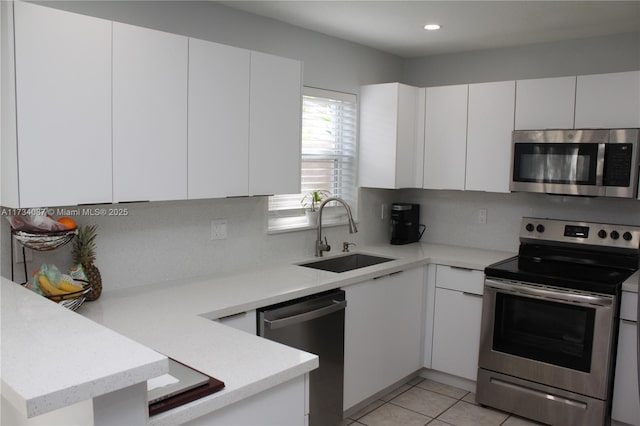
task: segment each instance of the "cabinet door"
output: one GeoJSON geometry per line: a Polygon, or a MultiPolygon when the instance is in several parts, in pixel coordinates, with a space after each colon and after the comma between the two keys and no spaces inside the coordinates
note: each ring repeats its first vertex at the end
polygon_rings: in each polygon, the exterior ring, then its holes
{"type": "Polygon", "coordinates": [[[478,357],[480,334],[480,325],[482,306],[482,296],[480,295],[441,288],[436,288],[432,356],[432,369],[474,381],[477,379],[478,357]]]}
{"type": "Polygon", "coordinates": [[[424,189],[464,189],[465,177],[468,85],[454,85],[456,86],[434,87],[426,89],[424,170],[424,189]]]}
{"type": "Polygon", "coordinates": [[[237,402],[186,422],[189,426],[245,426],[249,425],[272,426],[309,426],[309,420],[308,405],[306,400],[308,396],[308,374],[294,378],[289,381],[271,388],[252,396],[242,399],[237,402]]]}
{"type": "Polygon", "coordinates": [[[15,52],[20,206],[27,207],[112,202],[111,130],[111,22],[22,2],[15,2],[15,52]]]}
{"type": "Polygon", "coordinates": [[[422,337],[423,333],[422,298],[424,287],[424,268],[418,268],[346,287],[345,290],[348,303],[345,314],[344,409],[348,409],[421,368],[422,364],[422,337]]]}
{"type": "Polygon", "coordinates": [[[640,71],[578,76],[576,92],[576,105],[575,128],[635,128],[640,127],[640,71]]]}
{"type": "Polygon", "coordinates": [[[511,154],[511,143],[514,121],[515,81],[469,84],[468,115],[466,161],[465,189],[470,190],[509,193],[511,154]]]}
{"type": "Polygon", "coordinates": [[[637,367],[637,323],[625,320],[621,320],[620,325],[618,344],[618,348],[613,396],[612,418],[632,425],[640,425],[640,408],[637,367]]]}
{"type": "Polygon", "coordinates": [[[363,187],[396,189],[396,156],[398,113],[398,83],[389,83],[361,87],[360,96],[360,124],[359,185],[363,187]]]}
{"type": "Polygon", "coordinates": [[[400,84],[398,88],[399,97],[398,116],[396,159],[395,167],[396,171],[396,188],[422,188],[423,175],[424,137],[423,133],[424,123],[424,109],[420,102],[424,103],[424,92],[415,87],[400,84]],[[416,160],[419,155],[420,161],[416,160]]]}
{"type": "Polygon", "coordinates": [[[298,61],[251,51],[250,115],[249,152],[249,195],[291,194],[300,193],[300,165],[301,146],[302,64],[298,61]]]}
{"type": "Polygon", "coordinates": [[[195,39],[189,39],[188,163],[188,195],[189,199],[248,195],[249,121],[250,51],[195,39]]]}
{"type": "Polygon", "coordinates": [[[187,195],[187,71],[188,41],[186,37],[114,22],[113,27],[113,171],[114,201],[165,200],[185,199],[187,195]]]}
{"type": "Polygon", "coordinates": [[[418,139],[419,128],[425,113],[421,111],[422,119],[418,115],[418,104],[420,89],[398,83],[388,83],[360,87],[360,145],[359,186],[392,189],[416,187],[422,187],[422,166],[419,162],[420,171],[418,180],[416,156],[423,157],[423,137],[418,139]]]}
{"type": "Polygon", "coordinates": [[[515,130],[546,129],[572,129],[574,123],[576,76],[523,80],[517,80],[517,86],[515,116],[515,130]]]}

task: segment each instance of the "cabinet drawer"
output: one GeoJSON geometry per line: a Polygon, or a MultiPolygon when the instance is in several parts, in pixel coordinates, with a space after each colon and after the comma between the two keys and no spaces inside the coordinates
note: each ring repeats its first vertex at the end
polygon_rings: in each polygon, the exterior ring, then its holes
{"type": "Polygon", "coordinates": [[[638,295],[637,293],[624,291],[622,294],[620,316],[621,319],[625,320],[634,321],[638,320],[637,314],[638,300],[637,301],[638,295]]]}
{"type": "Polygon", "coordinates": [[[481,295],[483,294],[484,272],[477,270],[447,266],[443,265],[437,265],[436,272],[436,287],[444,288],[481,295]]]}

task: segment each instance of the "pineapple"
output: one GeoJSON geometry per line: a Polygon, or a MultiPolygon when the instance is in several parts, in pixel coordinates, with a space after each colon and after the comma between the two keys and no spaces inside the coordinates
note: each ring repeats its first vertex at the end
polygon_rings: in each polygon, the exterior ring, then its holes
{"type": "Polygon", "coordinates": [[[89,226],[82,226],[78,228],[78,233],[76,237],[73,241],[73,245],[72,254],[74,263],[81,264],[83,268],[88,280],[92,287],[91,291],[87,295],[87,300],[92,301],[100,297],[102,290],[102,281],[99,269],[94,265],[95,257],[95,252],[96,224],[89,226]]]}

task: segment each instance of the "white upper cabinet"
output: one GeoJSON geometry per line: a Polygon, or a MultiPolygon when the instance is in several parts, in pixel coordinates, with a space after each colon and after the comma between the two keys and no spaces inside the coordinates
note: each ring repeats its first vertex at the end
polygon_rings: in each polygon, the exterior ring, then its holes
{"type": "Polygon", "coordinates": [[[15,53],[17,126],[18,144],[17,152],[19,176],[19,206],[25,207],[72,205],[82,203],[112,202],[111,132],[111,22],[94,18],[22,2],[15,2],[15,53]]]}
{"type": "Polygon", "coordinates": [[[424,189],[464,189],[465,182],[467,121],[467,111],[468,85],[447,86],[426,88],[424,170],[424,189]]]}
{"type": "Polygon", "coordinates": [[[300,192],[301,118],[302,92],[302,63],[298,61],[257,52],[251,52],[249,151],[249,195],[294,194],[300,192]]]}
{"type": "Polygon", "coordinates": [[[387,83],[374,85],[362,86],[360,92],[360,136],[359,159],[359,186],[392,189],[403,188],[422,188],[423,158],[424,90],[398,83],[387,83]]]}
{"type": "Polygon", "coordinates": [[[577,78],[575,124],[575,128],[635,128],[640,127],[640,71],[579,76],[577,78]]]}
{"type": "Polygon", "coordinates": [[[465,189],[470,190],[494,192],[509,192],[511,153],[511,143],[514,121],[515,83],[514,81],[474,84],[469,85],[465,189]]]}
{"type": "Polygon", "coordinates": [[[191,38],[189,44],[188,154],[188,198],[193,199],[248,195],[248,188],[250,69],[250,51],[191,38]]]}
{"type": "Polygon", "coordinates": [[[187,93],[188,41],[186,37],[114,22],[113,27],[113,171],[114,201],[165,200],[187,199],[187,93]]]}
{"type": "Polygon", "coordinates": [[[572,129],[574,125],[574,110],[576,90],[576,76],[523,80],[517,80],[515,116],[515,130],[550,129],[572,129]]]}

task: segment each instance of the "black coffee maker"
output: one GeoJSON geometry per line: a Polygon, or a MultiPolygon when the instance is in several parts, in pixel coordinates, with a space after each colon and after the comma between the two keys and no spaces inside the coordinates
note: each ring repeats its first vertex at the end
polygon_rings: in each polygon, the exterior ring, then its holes
{"type": "Polygon", "coordinates": [[[391,244],[398,245],[408,244],[419,241],[424,231],[425,225],[419,225],[420,215],[420,204],[413,204],[395,203],[391,205],[391,227],[392,229],[391,244]],[[423,228],[421,232],[419,228],[423,228]]]}

